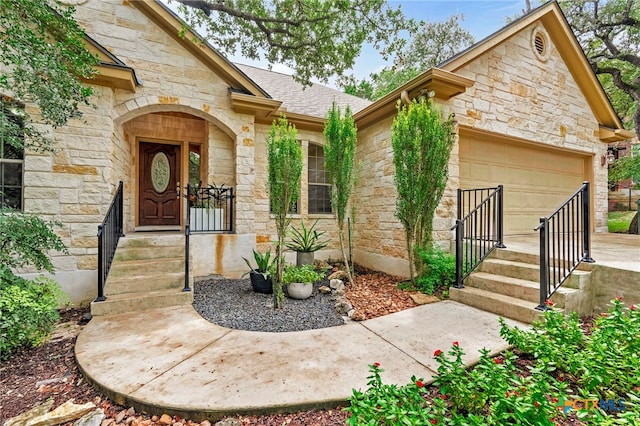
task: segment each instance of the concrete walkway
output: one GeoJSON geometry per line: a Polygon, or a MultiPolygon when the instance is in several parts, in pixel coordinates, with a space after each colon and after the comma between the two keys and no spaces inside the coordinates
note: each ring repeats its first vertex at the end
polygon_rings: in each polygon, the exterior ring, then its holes
{"type": "Polygon", "coordinates": [[[507,344],[499,335],[498,316],[451,301],[442,301],[359,323],[354,322],[343,326],[298,332],[278,333],[254,332],[228,329],[210,323],[202,318],[191,306],[143,311],[92,319],[79,336],[75,347],[77,362],[86,378],[118,403],[156,414],[165,412],[196,420],[207,418],[213,420],[233,414],[267,413],[344,405],[353,388],[364,390],[367,386],[368,365],[378,361],[385,370],[382,376],[385,383],[406,384],[412,375],[430,381],[438,367],[432,355],[437,348],[447,352],[453,341],[457,341],[466,353],[465,362],[470,365],[478,361],[479,349],[486,348],[495,354],[507,348],[507,344]]]}

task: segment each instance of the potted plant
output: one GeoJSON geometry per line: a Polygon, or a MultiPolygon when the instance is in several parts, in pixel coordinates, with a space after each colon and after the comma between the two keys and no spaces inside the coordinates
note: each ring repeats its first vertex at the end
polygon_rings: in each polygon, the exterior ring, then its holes
{"type": "Polygon", "coordinates": [[[286,286],[289,297],[296,299],[305,299],[311,296],[313,289],[313,283],[323,278],[323,275],[315,270],[312,265],[295,266],[290,265],[283,268],[282,284],[286,286]]]}
{"type": "Polygon", "coordinates": [[[321,238],[325,233],[324,231],[317,231],[315,227],[318,221],[317,219],[310,228],[306,227],[302,220],[300,230],[292,226],[291,233],[291,241],[285,242],[286,247],[292,250],[296,251],[296,265],[300,266],[314,263],[314,252],[323,248],[326,247],[329,241],[321,238]]]}
{"type": "Polygon", "coordinates": [[[253,290],[258,293],[269,294],[273,293],[273,286],[270,271],[272,268],[273,261],[271,258],[271,249],[267,252],[263,254],[255,249],[253,251],[254,260],[257,266],[256,269],[252,267],[250,262],[247,258],[243,257],[243,259],[249,267],[251,269],[244,274],[243,277],[248,273],[249,275],[253,290]]]}

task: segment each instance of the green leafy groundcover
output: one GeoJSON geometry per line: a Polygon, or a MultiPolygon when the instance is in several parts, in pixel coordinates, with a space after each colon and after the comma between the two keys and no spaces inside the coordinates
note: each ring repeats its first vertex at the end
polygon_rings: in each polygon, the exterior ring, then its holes
{"type": "Polygon", "coordinates": [[[41,276],[32,281],[14,275],[5,268],[0,268],[0,359],[7,359],[12,351],[21,346],[37,346],[44,342],[59,319],[58,307],[62,294],[59,285],[51,279],[41,276]]]}
{"type": "Polygon", "coordinates": [[[465,369],[462,360],[463,350],[456,341],[446,353],[437,349],[433,355],[439,365],[433,384],[427,387],[423,380],[412,376],[410,384],[402,386],[382,383],[381,376],[383,370],[378,362],[370,365],[368,388],[365,392],[354,390],[350,401],[348,425],[503,425],[507,424],[540,425],[562,424],[567,416],[576,417],[586,425],[640,424],[640,310],[634,305],[626,307],[619,297],[612,301],[609,311],[595,320],[590,334],[584,332],[576,314],[566,315],[555,311],[545,311],[544,321],[534,323],[530,330],[509,327],[501,320],[501,335],[516,348],[518,356],[508,351],[493,359],[487,351],[481,351],[480,361],[473,369],[465,369]],[[534,360],[527,368],[518,367],[518,357],[534,360]]]}

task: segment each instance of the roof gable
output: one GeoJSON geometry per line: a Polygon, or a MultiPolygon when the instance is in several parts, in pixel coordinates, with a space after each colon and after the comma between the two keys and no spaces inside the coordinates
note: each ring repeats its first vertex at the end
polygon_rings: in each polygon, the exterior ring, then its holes
{"type": "Polygon", "coordinates": [[[584,96],[601,128],[599,137],[604,141],[624,140],[634,136],[632,132],[625,130],[621,122],[595,74],[591,68],[585,55],[557,2],[553,1],[541,6],[493,34],[439,65],[441,69],[454,73],[466,65],[531,25],[538,22],[544,26],[552,41],[584,96]]]}
{"type": "Polygon", "coordinates": [[[234,92],[240,92],[262,98],[270,98],[267,93],[222,55],[197,34],[189,30],[186,31],[184,37],[180,37],[180,32],[183,28],[184,22],[166,6],[157,0],[137,0],[129,3],[137,8],[188,51],[200,60],[230,86],[234,92]],[[196,39],[200,42],[192,42],[196,39]]]}

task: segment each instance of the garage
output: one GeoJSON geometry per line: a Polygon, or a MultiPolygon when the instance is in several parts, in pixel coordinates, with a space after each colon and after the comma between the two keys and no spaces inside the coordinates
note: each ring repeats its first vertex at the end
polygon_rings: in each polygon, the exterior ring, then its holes
{"type": "Polygon", "coordinates": [[[578,189],[582,182],[589,179],[591,157],[587,155],[499,136],[461,131],[459,148],[460,182],[460,189],[468,189],[494,187],[500,184],[504,185],[504,212],[505,216],[504,231],[506,235],[530,233],[539,222],[539,218],[549,214],[578,189]]]}

